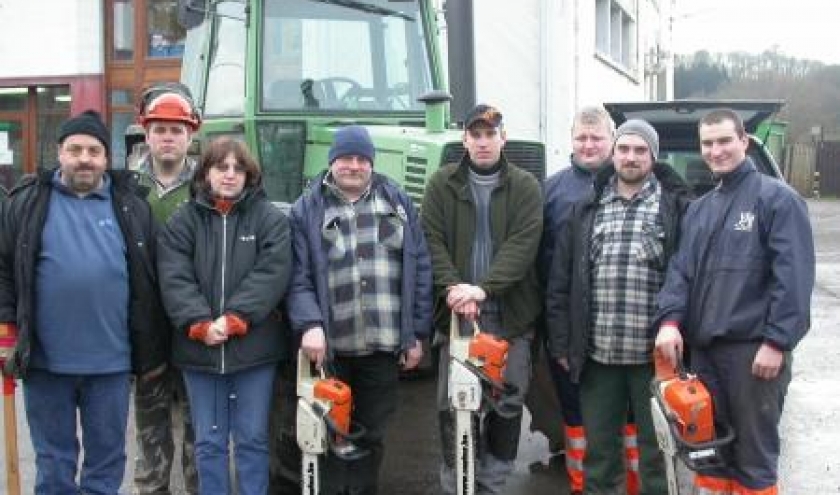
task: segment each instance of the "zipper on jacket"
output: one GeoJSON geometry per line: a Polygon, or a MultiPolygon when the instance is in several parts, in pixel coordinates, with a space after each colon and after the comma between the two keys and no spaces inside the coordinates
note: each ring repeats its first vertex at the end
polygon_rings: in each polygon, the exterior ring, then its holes
{"type": "MultiPolygon", "coordinates": [[[[226,273],[227,229],[227,214],[222,214],[223,229],[222,263],[221,285],[220,304],[220,311],[219,316],[223,316],[225,309],[225,295],[226,273]]],[[[221,373],[225,374],[225,352],[226,342],[223,342],[221,346],[221,373]]]]}

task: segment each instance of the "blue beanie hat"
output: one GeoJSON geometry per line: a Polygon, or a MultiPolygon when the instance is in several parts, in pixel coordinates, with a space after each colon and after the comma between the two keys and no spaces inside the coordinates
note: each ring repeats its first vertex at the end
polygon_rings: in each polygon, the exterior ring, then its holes
{"type": "Polygon", "coordinates": [[[79,134],[83,134],[91,136],[99,140],[109,155],[110,149],[110,133],[102,119],[101,115],[94,110],[87,110],[76,116],[70,118],[63,122],[59,128],[57,140],[60,146],[68,136],[79,134]]]}
{"type": "Polygon", "coordinates": [[[359,125],[351,125],[342,128],[336,132],[333,144],[330,149],[328,157],[330,166],[337,158],[344,156],[353,155],[365,157],[370,161],[371,165],[374,163],[375,151],[374,145],[366,128],[359,125]]]}

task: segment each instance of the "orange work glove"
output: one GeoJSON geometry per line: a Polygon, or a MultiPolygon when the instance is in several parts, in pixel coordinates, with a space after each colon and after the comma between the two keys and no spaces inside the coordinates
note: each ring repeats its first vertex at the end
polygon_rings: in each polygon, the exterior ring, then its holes
{"type": "Polygon", "coordinates": [[[247,334],[248,330],[248,323],[235,314],[227,313],[224,315],[226,323],[227,334],[231,336],[243,336],[247,334]]]}
{"type": "Polygon", "coordinates": [[[204,341],[209,330],[211,325],[211,321],[200,321],[190,326],[188,332],[189,338],[195,340],[200,341],[204,341]]]}

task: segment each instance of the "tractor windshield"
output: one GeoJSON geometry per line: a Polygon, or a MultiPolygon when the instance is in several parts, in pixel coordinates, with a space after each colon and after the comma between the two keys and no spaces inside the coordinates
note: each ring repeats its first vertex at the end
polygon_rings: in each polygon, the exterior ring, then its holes
{"type": "Polygon", "coordinates": [[[187,32],[181,79],[191,90],[196,101],[201,103],[205,116],[244,116],[246,100],[246,41],[247,37],[245,4],[240,0],[223,1],[213,4],[213,15],[209,16],[205,21],[187,32]],[[207,57],[202,53],[207,49],[207,57]]]}
{"type": "Polygon", "coordinates": [[[430,66],[420,6],[414,1],[372,0],[287,0],[263,2],[260,56],[260,106],[263,111],[290,110],[364,111],[383,112],[421,111],[422,107],[416,98],[432,89],[430,66]]]}

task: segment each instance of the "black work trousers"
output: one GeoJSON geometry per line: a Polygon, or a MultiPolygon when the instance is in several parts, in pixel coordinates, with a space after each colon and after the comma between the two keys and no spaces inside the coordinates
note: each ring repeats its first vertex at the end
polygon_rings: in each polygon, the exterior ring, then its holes
{"type": "Polygon", "coordinates": [[[398,397],[399,364],[397,354],[379,352],[368,356],[354,357],[337,356],[327,365],[328,375],[333,376],[347,383],[351,387],[353,403],[352,421],[362,426],[366,432],[356,444],[360,447],[369,451],[369,455],[361,459],[353,461],[343,461],[331,454],[326,457],[321,469],[322,493],[333,495],[338,494],[346,494],[373,495],[377,493],[379,471],[384,455],[384,439],[388,424],[397,407],[398,397]]]}
{"type": "Polygon", "coordinates": [[[791,377],[791,353],[785,353],[782,369],[776,378],[769,380],[758,378],[751,373],[752,363],[762,342],[716,342],[705,348],[691,348],[692,367],[709,389],[713,397],[716,420],[734,427],[736,438],[730,448],[723,450],[728,469],[701,473],[710,476],[733,479],[745,487],[755,490],[762,489],[775,485],[777,481],[777,469],[780,446],[778,426],[783,409],[784,400],[791,377]]]}

